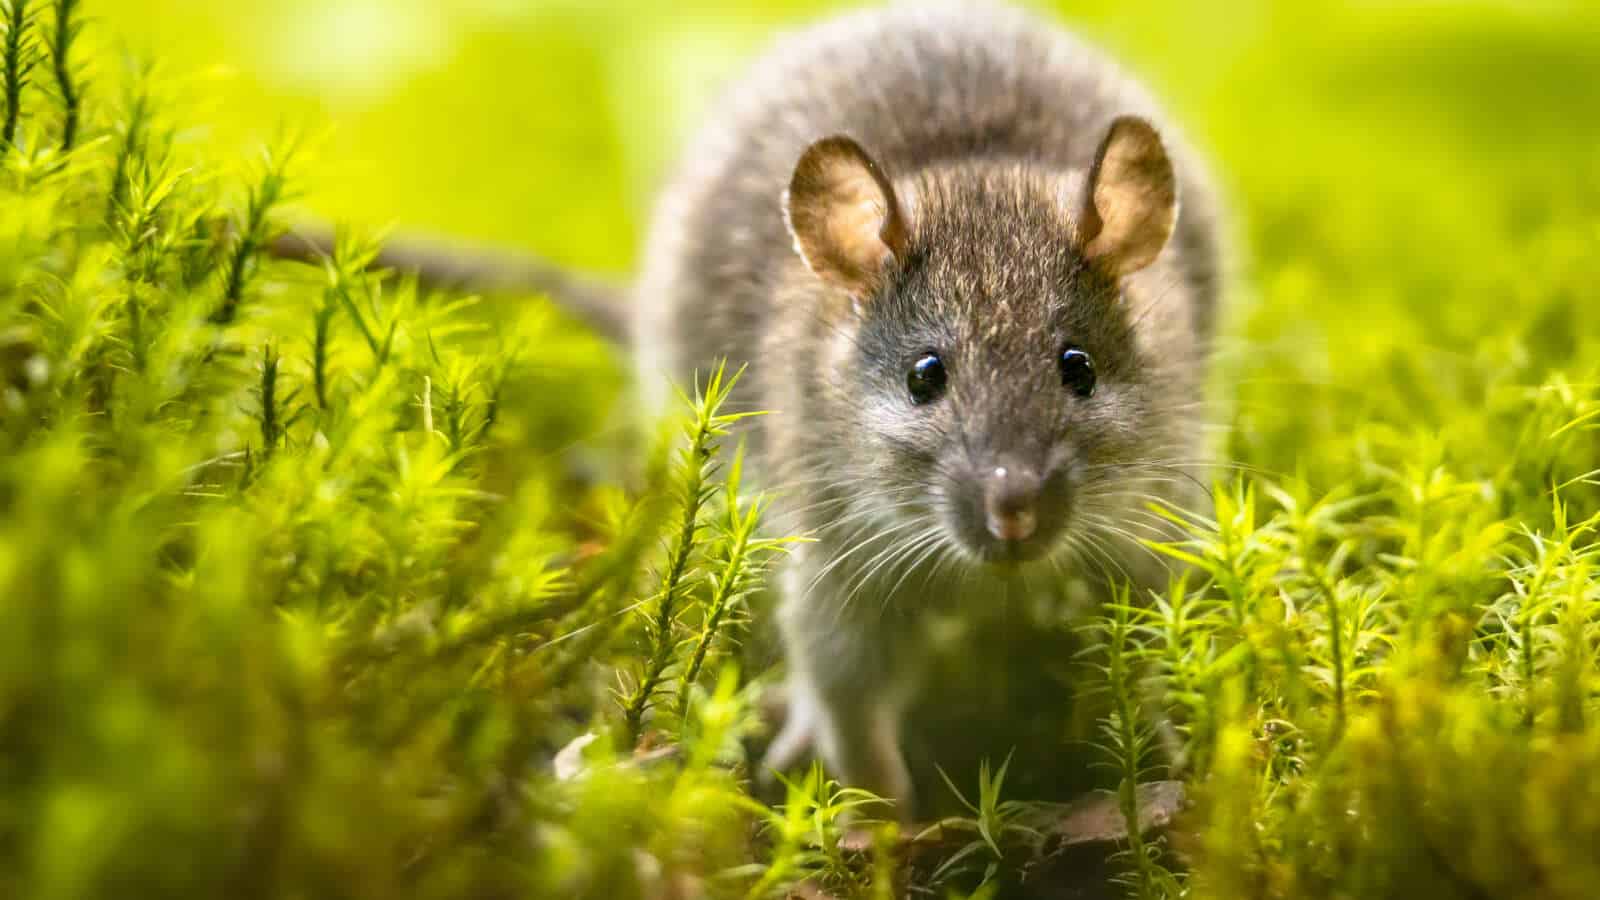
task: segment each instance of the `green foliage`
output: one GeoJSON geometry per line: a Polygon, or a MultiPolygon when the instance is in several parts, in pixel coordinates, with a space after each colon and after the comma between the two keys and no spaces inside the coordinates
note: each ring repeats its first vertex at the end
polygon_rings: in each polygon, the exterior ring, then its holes
{"type": "Polygon", "coordinates": [[[533,304],[487,311],[470,298],[424,293],[410,280],[367,270],[377,243],[346,231],[320,269],[264,259],[279,203],[292,193],[293,142],[235,173],[177,145],[171,84],[140,67],[117,107],[81,106],[79,123],[32,86],[0,182],[6,208],[0,252],[0,599],[0,896],[650,896],[719,874],[735,893],[786,879],[736,871],[760,843],[737,774],[754,700],[731,666],[744,607],[764,567],[786,542],[756,533],[762,500],[742,495],[737,460],[725,470],[717,440],[738,417],[718,411],[734,381],[717,373],[687,407],[689,419],[627,493],[572,477],[574,430],[549,432],[564,404],[589,416],[615,393],[613,370],[593,343],[533,304]],[[636,757],[626,734],[646,723],[670,677],[677,754],[636,757]],[[641,700],[623,715],[602,700],[619,672],[645,672],[641,700]],[[28,157],[44,146],[57,162],[35,169],[28,157]],[[65,127],[83,130],[66,150],[65,127]]]}
{"type": "Polygon", "coordinates": [[[1180,734],[1178,760],[1201,793],[1193,880],[1154,890],[1164,873],[1145,867],[1140,840],[1134,840],[1133,896],[1262,897],[1581,897],[1592,885],[1596,789],[1569,774],[1592,758],[1600,731],[1600,586],[1591,569],[1600,514],[1588,494],[1584,519],[1575,522],[1561,473],[1586,467],[1585,450],[1562,444],[1559,425],[1521,451],[1541,457],[1552,478],[1553,506],[1506,507],[1504,487],[1491,480],[1462,483],[1441,466],[1401,475],[1401,467],[1373,466],[1350,487],[1316,498],[1303,484],[1284,489],[1261,477],[1216,490],[1216,520],[1191,521],[1193,540],[1159,548],[1193,567],[1148,605],[1113,604],[1102,618],[1115,711],[1108,721],[1108,746],[1122,763],[1124,792],[1147,755],[1152,731],[1126,725],[1151,683],[1129,680],[1123,658],[1151,666],[1164,720],[1180,734]]]}
{"type": "MultiPolygon", "coordinates": [[[[690,648],[678,679],[676,716],[682,722],[688,719],[689,706],[702,671],[722,645],[733,642],[736,628],[743,625],[750,598],[759,585],[761,576],[774,557],[795,539],[784,537],[762,537],[759,530],[764,503],[760,497],[747,504],[741,503],[740,487],[743,455],[742,447],[725,479],[721,520],[717,525],[717,538],[711,545],[713,554],[709,593],[700,612],[698,628],[689,638],[690,648]]],[[[707,393],[715,398],[719,377],[715,376],[707,393]]],[[[723,420],[731,421],[739,417],[724,415],[723,420]]]]}
{"type": "Polygon", "coordinates": [[[980,891],[998,883],[997,879],[1007,862],[1007,850],[1020,844],[1032,848],[1042,840],[1041,832],[1024,822],[1034,811],[1026,802],[1000,799],[1010,762],[1009,758],[993,772],[987,759],[979,765],[977,802],[970,801],[942,770],[940,774],[951,792],[971,815],[945,818],[925,832],[923,836],[936,832],[971,833],[973,838],[949,854],[930,874],[929,880],[936,885],[975,866],[982,873],[977,887],[980,891]]]}
{"type": "MultiPolygon", "coordinates": [[[[850,896],[870,896],[888,891],[890,884],[881,866],[864,871],[854,862],[844,845],[845,829],[851,815],[880,807],[882,800],[860,789],[842,787],[826,775],[820,765],[813,764],[799,780],[778,776],[785,789],[785,799],[773,809],[759,809],[771,847],[769,860],[751,868],[761,875],[744,895],[749,900],[771,896],[785,896],[791,886],[803,881],[850,896]]],[[[883,859],[896,834],[891,825],[874,831],[876,856],[883,859]]]]}
{"type": "Polygon", "coordinates": [[[5,113],[3,123],[0,127],[0,142],[9,147],[15,143],[21,112],[22,93],[30,82],[32,72],[38,62],[37,34],[34,27],[37,17],[36,12],[30,10],[30,0],[8,0],[3,8],[4,38],[0,48],[0,64],[3,68],[3,80],[5,91],[5,113]]]}
{"type": "MultiPolygon", "coordinates": [[[[630,743],[641,737],[645,714],[653,707],[670,668],[679,663],[685,639],[681,635],[693,585],[709,577],[716,583],[702,616],[702,631],[683,670],[678,706],[680,713],[687,708],[690,692],[717,630],[727,623],[732,593],[751,548],[748,531],[739,527],[725,535],[723,578],[700,571],[706,561],[700,552],[705,512],[715,489],[713,481],[719,462],[720,442],[733,424],[750,414],[726,414],[719,412],[737,382],[738,372],[728,378],[720,366],[690,405],[696,413],[673,469],[678,512],[658,593],[644,609],[642,659],[619,698],[630,743]]],[[[735,473],[728,498],[731,517],[742,523],[735,473]]]]}
{"type": "MultiPolygon", "coordinates": [[[[1154,641],[1143,639],[1148,635],[1165,636],[1159,628],[1140,631],[1136,621],[1143,619],[1164,624],[1165,617],[1132,605],[1126,590],[1107,604],[1106,613],[1091,623],[1100,638],[1091,651],[1102,660],[1090,663],[1101,676],[1098,687],[1111,697],[1110,708],[1101,724],[1102,745],[1115,778],[1118,809],[1126,823],[1140,820],[1137,786],[1161,771],[1155,763],[1156,729],[1151,716],[1146,714],[1140,695],[1146,675],[1141,671],[1147,659],[1161,655],[1154,641]]],[[[1119,879],[1128,889],[1129,896],[1150,900],[1182,892],[1176,877],[1162,865],[1160,844],[1147,840],[1140,829],[1134,828],[1128,832],[1126,848],[1117,855],[1126,870],[1119,879]]]]}
{"type": "Polygon", "coordinates": [[[289,182],[289,170],[298,150],[299,139],[291,136],[275,148],[264,151],[255,177],[248,191],[243,216],[232,225],[235,233],[232,245],[227,252],[222,277],[221,301],[212,317],[219,324],[230,324],[235,318],[261,252],[273,237],[272,216],[279,206],[292,198],[285,193],[289,182]]]}
{"type": "Polygon", "coordinates": [[[49,36],[52,71],[62,110],[62,119],[60,145],[63,151],[70,151],[76,144],[84,89],[74,57],[74,48],[83,28],[78,0],[54,0],[54,19],[49,36]]]}

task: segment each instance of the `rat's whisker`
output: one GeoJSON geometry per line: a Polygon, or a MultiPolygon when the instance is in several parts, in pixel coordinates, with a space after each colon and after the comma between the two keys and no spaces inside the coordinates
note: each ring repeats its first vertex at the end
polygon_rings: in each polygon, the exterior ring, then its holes
{"type": "MultiPolygon", "coordinates": [[[[927,524],[924,517],[918,516],[901,523],[907,527],[917,527],[910,535],[903,535],[893,540],[889,540],[864,562],[852,569],[843,586],[846,593],[846,604],[859,586],[873,576],[879,568],[905,551],[907,545],[919,542],[939,526],[927,524]]],[[[906,531],[904,527],[897,531],[906,531]]]]}
{"type": "Polygon", "coordinates": [[[812,578],[803,592],[803,596],[809,598],[811,594],[825,578],[862,549],[871,546],[873,541],[882,540],[920,524],[914,519],[891,526],[887,529],[867,535],[853,544],[849,544],[812,578]]]}

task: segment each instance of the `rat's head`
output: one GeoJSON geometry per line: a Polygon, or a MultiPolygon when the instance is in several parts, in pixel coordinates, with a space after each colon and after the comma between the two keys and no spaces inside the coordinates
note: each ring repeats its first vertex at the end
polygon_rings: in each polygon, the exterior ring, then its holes
{"type": "Polygon", "coordinates": [[[820,140],[802,154],[786,197],[786,213],[797,251],[825,289],[819,316],[840,339],[829,380],[858,399],[859,418],[850,424],[864,478],[860,503],[879,507],[879,523],[903,523],[908,533],[938,534],[939,545],[971,561],[1006,563],[1046,558],[1095,525],[1115,497],[1130,494],[1123,472],[1169,448],[1171,406],[1185,402],[1187,384],[1164,384],[1143,327],[1150,309],[1128,289],[1135,275],[1155,262],[1175,228],[1177,200],[1173,169],[1156,131],[1142,119],[1122,118],[1111,124],[1088,171],[1061,172],[1009,161],[934,166],[896,180],[847,136],[820,140]]]}

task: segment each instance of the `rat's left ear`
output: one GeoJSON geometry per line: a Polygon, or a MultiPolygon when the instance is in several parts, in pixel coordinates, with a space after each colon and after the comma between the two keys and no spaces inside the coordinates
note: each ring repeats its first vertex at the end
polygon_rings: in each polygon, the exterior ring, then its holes
{"type": "Polygon", "coordinates": [[[876,162],[852,138],[835,135],[815,142],[800,157],[783,200],[784,216],[796,249],[806,264],[820,279],[861,300],[881,285],[885,270],[896,260],[903,261],[909,240],[904,218],[890,182],[876,162]]]}
{"type": "Polygon", "coordinates": [[[1124,115],[1113,121],[1098,150],[1087,179],[1087,186],[1079,214],[1078,236],[1083,255],[1116,278],[1130,274],[1152,264],[1174,231],[1178,208],[1177,185],[1171,162],[1154,127],[1144,119],[1124,115]]]}

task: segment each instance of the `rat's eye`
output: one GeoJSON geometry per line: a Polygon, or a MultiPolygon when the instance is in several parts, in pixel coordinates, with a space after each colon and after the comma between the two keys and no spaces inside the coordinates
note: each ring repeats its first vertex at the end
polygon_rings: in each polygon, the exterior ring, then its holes
{"type": "Polygon", "coordinates": [[[945,367],[937,354],[930,352],[920,357],[913,365],[907,376],[907,387],[914,404],[926,404],[938,399],[944,392],[947,378],[945,367]]]}
{"type": "Polygon", "coordinates": [[[1093,393],[1096,383],[1096,375],[1094,363],[1088,353],[1078,348],[1069,346],[1062,352],[1059,361],[1063,385],[1071,390],[1079,397],[1088,397],[1093,393]]]}

